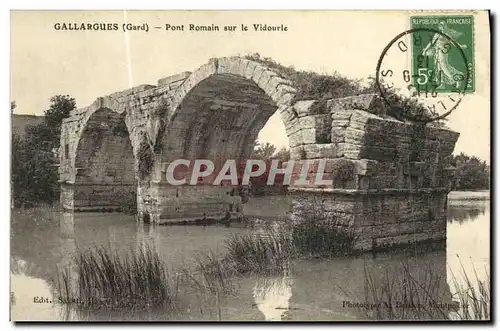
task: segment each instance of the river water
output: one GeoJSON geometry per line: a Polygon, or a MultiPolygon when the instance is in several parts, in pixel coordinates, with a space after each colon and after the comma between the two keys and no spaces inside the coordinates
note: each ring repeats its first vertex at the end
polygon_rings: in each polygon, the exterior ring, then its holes
{"type": "MultiPolygon", "coordinates": [[[[179,298],[175,311],[162,311],[156,310],[129,312],[119,311],[81,311],[65,306],[56,304],[53,295],[53,281],[57,276],[57,267],[71,262],[72,255],[79,249],[102,245],[120,251],[126,252],[133,248],[149,245],[167,262],[171,276],[183,268],[194,268],[194,256],[210,249],[221,253],[224,249],[224,239],[229,235],[246,231],[256,231],[239,225],[223,226],[161,226],[139,225],[135,222],[135,217],[116,213],[93,214],[87,213],[72,214],[46,211],[12,211],[11,240],[11,316],[13,320],[50,320],[54,321],[77,320],[237,320],[241,321],[288,320],[354,320],[367,319],[367,308],[352,307],[355,303],[366,302],[366,270],[380,280],[388,275],[391,279],[400,276],[404,260],[426,280],[429,272],[443,280],[437,286],[442,289],[442,302],[450,302],[453,290],[453,278],[461,282],[462,266],[470,276],[475,270],[481,280],[489,274],[490,252],[490,216],[489,201],[450,200],[448,208],[447,238],[446,243],[431,250],[418,248],[403,253],[367,254],[357,257],[346,257],[329,260],[305,260],[295,261],[290,270],[283,275],[267,277],[262,276],[240,277],[232,281],[237,289],[234,295],[184,294],[179,298]],[[34,297],[48,298],[49,303],[34,303],[34,297]]],[[[281,217],[286,213],[290,202],[289,197],[276,197],[254,198],[245,205],[245,213],[256,218],[281,217]]]]}

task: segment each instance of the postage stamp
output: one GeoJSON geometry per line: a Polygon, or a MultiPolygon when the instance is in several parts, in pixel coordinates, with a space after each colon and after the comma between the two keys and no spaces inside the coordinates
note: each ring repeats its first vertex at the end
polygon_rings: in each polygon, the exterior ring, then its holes
{"type": "Polygon", "coordinates": [[[411,16],[411,29],[421,29],[413,34],[412,52],[411,56],[413,85],[422,91],[429,91],[443,93],[455,92],[459,89],[464,93],[471,93],[475,92],[474,67],[474,17],[470,15],[448,15],[444,16],[411,16]],[[468,79],[465,88],[461,88],[464,79],[468,79]],[[462,56],[466,58],[465,64],[462,56]]]}

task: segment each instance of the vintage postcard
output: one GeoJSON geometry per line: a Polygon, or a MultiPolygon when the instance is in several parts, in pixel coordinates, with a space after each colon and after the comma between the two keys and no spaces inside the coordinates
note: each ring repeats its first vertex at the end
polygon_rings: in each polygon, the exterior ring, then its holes
{"type": "Polygon", "coordinates": [[[491,320],[490,270],[490,12],[473,10],[443,11],[28,11],[11,11],[11,196],[10,315],[12,321],[330,321],[440,321],[491,320]]]}

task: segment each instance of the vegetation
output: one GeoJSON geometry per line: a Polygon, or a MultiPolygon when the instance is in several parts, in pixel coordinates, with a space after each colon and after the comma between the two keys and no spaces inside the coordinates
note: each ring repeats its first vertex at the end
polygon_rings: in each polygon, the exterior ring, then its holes
{"type": "Polygon", "coordinates": [[[320,74],[310,71],[299,71],[292,67],[283,66],[269,57],[262,57],[257,53],[245,56],[247,59],[262,63],[269,68],[275,70],[280,73],[283,77],[292,81],[297,89],[296,100],[308,100],[312,99],[321,100],[325,100],[335,98],[339,98],[357,95],[363,90],[360,80],[355,80],[344,77],[337,73],[332,75],[320,74]]]}
{"type": "Polygon", "coordinates": [[[437,273],[434,265],[414,266],[409,259],[401,262],[397,270],[389,270],[385,269],[381,273],[378,267],[373,266],[369,267],[365,262],[364,269],[364,298],[356,298],[353,294],[343,290],[349,297],[359,302],[367,302],[372,304],[372,309],[363,309],[366,318],[376,320],[445,320],[449,319],[470,320],[489,320],[491,316],[490,278],[487,272],[487,280],[479,280],[475,267],[473,271],[476,278],[473,282],[462,266],[462,276],[466,282],[459,282],[452,272],[451,289],[447,282],[446,276],[437,273]]]}
{"type": "MultiPolygon", "coordinates": [[[[248,59],[261,63],[269,68],[277,71],[285,78],[293,82],[297,92],[295,96],[295,101],[302,100],[325,100],[374,93],[378,94],[380,93],[373,77],[368,77],[368,84],[363,84],[362,80],[356,79],[351,79],[343,76],[337,72],[333,74],[320,74],[310,71],[297,70],[293,67],[288,67],[283,65],[268,57],[262,57],[257,53],[244,56],[248,59]]],[[[397,89],[393,88],[384,88],[384,97],[390,102],[392,108],[387,110],[388,114],[401,120],[424,121],[435,118],[436,114],[434,110],[430,109],[415,99],[408,98],[401,95],[397,89]],[[407,116],[401,116],[402,113],[407,116]]],[[[444,126],[444,120],[436,122],[432,122],[432,126],[444,126]]]]}
{"type": "Polygon", "coordinates": [[[270,167],[272,160],[278,160],[282,162],[286,162],[290,160],[290,148],[282,147],[279,151],[276,146],[268,142],[263,143],[261,142],[256,142],[256,145],[251,156],[251,159],[257,159],[265,161],[267,164],[266,171],[260,176],[250,178],[250,192],[252,196],[263,196],[281,194],[285,194],[287,191],[287,187],[283,185],[284,178],[285,178],[284,174],[277,174],[275,177],[275,185],[271,186],[267,184],[270,167]]]}
{"type": "Polygon", "coordinates": [[[137,213],[137,195],[135,191],[132,191],[128,192],[124,191],[124,192],[116,194],[116,201],[118,202],[119,206],[118,212],[119,211],[125,213],[125,214],[134,215],[137,213]]]}
{"type": "Polygon", "coordinates": [[[252,158],[255,159],[269,160],[275,153],[277,149],[276,146],[268,142],[263,143],[257,142],[253,152],[252,158]]]}
{"type": "Polygon", "coordinates": [[[57,287],[60,302],[74,304],[81,308],[143,308],[165,306],[170,306],[173,302],[173,294],[169,282],[166,265],[161,261],[157,253],[149,247],[130,252],[122,258],[117,252],[112,252],[106,247],[96,248],[78,252],[74,259],[74,270],[70,267],[61,270],[57,287]]]}
{"type": "Polygon", "coordinates": [[[490,186],[490,166],[484,161],[475,156],[471,156],[461,153],[452,157],[451,165],[455,167],[454,180],[454,190],[487,190],[490,186]]]}
{"type": "Polygon", "coordinates": [[[138,172],[141,179],[145,179],[146,177],[150,175],[152,169],[154,164],[154,155],[148,142],[146,134],[144,133],[138,148],[137,156],[138,168],[138,172]]]}
{"type": "MultiPolygon", "coordinates": [[[[200,294],[207,293],[215,296],[218,310],[220,295],[233,295],[237,293],[232,279],[241,274],[286,274],[293,254],[289,254],[292,245],[288,238],[285,246],[280,234],[276,231],[277,236],[268,240],[249,237],[230,237],[226,243],[229,251],[222,259],[212,252],[199,254],[197,270],[185,270],[177,275],[175,282],[169,277],[165,263],[161,261],[157,252],[148,247],[122,255],[111,251],[106,247],[90,249],[78,252],[73,261],[75,266],[60,269],[60,278],[57,284],[58,302],[76,306],[85,311],[96,309],[131,309],[135,311],[159,308],[166,310],[174,310],[180,293],[189,294],[187,287],[179,288],[181,276],[193,285],[197,296],[201,299],[200,294]]],[[[486,271],[486,279],[480,280],[475,268],[473,268],[474,278],[469,275],[462,266],[461,281],[451,271],[451,281],[449,285],[445,274],[438,272],[433,264],[417,265],[409,257],[398,265],[382,268],[377,264],[369,265],[365,261],[363,297],[359,297],[348,289],[339,288],[352,302],[367,303],[370,307],[359,308],[367,319],[376,320],[487,320],[491,319],[491,306],[490,275],[486,271]]]]}
{"type": "Polygon", "coordinates": [[[271,230],[266,232],[266,237],[257,237],[251,234],[239,235],[234,235],[225,240],[227,252],[222,261],[234,269],[237,274],[277,274],[281,273],[288,268],[291,261],[293,250],[293,245],[290,235],[286,231],[278,230],[271,230]]]}
{"type": "Polygon", "coordinates": [[[222,275],[269,274],[281,274],[289,269],[293,259],[308,258],[330,258],[355,253],[354,245],[356,240],[355,234],[349,226],[343,223],[341,219],[336,216],[327,214],[319,202],[315,208],[309,209],[299,216],[303,221],[290,223],[275,223],[264,227],[262,236],[249,233],[229,236],[225,242],[226,252],[222,257],[214,254],[205,255],[205,259],[199,261],[199,269],[209,278],[213,280],[222,275]]]}
{"type": "Polygon", "coordinates": [[[303,221],[292,226],[291,233],[295,255],[300,257],[327,258],[338,256],[342,256],[354,253],[354,246],[356,238],[355,234],[349,226],[345,226],[339,219],[331,216],[321,218],[315,217],[316,212],[310,211],[305,217],[303,221]]]}
{"type": "Polygon", "coordinates": [[[451,271],[452,277],[452,285],[455,291],[455,296],[458,300],[461,309],[456,310],[460,320],[489,320],[491,317],[491,290],[490,286],[491,282],[489,271],[486,271],[486,280],[480,280],[477,273],[477,271],[474,266],[473,269],[475,279],[473,279],[468,275],[460,261],[462,269],[461,276],[465,282],[460,282],[451,271]]]}
{"type": "Polygon", "coordinates": [[[184,270],[184,274],[195,287],[198,290],[212,294],[216,294],[220,293],[225,294],[235,294],[235,290],[233,282],[230,280],[235,276],[234,269],[227,263],[219,258],[212,250],[208,252],[200,252],[196,258],[197,273],[194,273],[188,270],[184,270]]]}
{"type": "MultiPolygon", "coordinates": [[[[12,138],[11,176],[13,201],[16,207],[22,206],[29,207],[42,203],[47,204],[51,204],[59,199],[59,186],[58,181],[59,177],[57,167],[57,152],[60,142],[60,127],[63,119],[69,116],[70,111],[76,108],[75,100],[69,96],[65,95],[56,95],[50,99],[50,107],[45,112],[44,122],[37,125],[31,125],[26,128],[26,133],[23,139],[14,134],[12,138]]],[[[16,105],[11,103],[11,110],[16,105]]]]}
{"type": "Polygon", "coordinates": [[[364,310],[367,318],[377,320],[439,320],[448,319],[448,309],[444,309],[441,305],[446,299],[451,305],[451,297],[447,295],[445,287],[446,279],[439,274],[435,272],[432,265],[428,264],[424,270],[419,268],[412,268],[409,261],[403,261],[397,270],[384,270],[375,272],[374,267],[368,267],[365,262],[364,271],[364,280],[365,296],[364,301],[374,304],[374,309],[368,310],[364,310]],[[422,271],[421,275],[426,275],[426,277],[419,277],[418,271],[422,271]],[[376,277],[375,274],[381,274],[381,277],[376,277]]]}
{"type": "Polygon", "coordinates": [[[353,180],[355,175],[355,167],[354,163],[347,160],[341,160],[334,164],[334,168],[332,170],[332,174],[334,183],[339,183],[343,185],[348,181],[353,180]]]}
{"type": "Polygon", "coordinates": [[[274,155],[273,157],[282,161],[285,162],[289,161],[291,158],[291,153],[289,148],[283,147],[277,151],[274,155]]]}

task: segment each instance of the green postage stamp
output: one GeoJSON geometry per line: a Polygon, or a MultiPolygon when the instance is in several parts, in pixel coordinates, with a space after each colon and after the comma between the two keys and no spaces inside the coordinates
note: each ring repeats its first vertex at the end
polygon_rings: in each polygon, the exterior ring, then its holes
{"type": "Polygon", "coordinates": [[[412,70],[413,84],[419,91],[443,93],[455,92],[466,93],[471,93],[475,91],[474,44],[474,17],[470,15],[435,15],[430,16],[411,16],[411,27],[413,31],[412,54],[412,70]]]}

